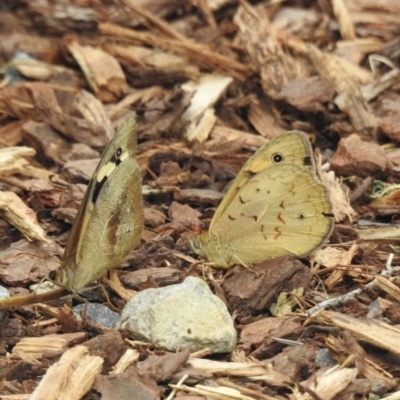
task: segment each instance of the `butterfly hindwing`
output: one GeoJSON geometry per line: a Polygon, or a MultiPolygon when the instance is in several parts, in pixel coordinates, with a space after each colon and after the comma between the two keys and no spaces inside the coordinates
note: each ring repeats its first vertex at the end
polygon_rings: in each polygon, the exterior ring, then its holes
{"type": "Polygon", "coordinates": [[[85,286],[89,283],[104,276],[109,269],[119,265],[130,250],[138,244],[143,227],[143,209],[141,189],[141,175],[139,167],[136,161],[136,126],[133,118],[127,118],[120,127],[104,152],[92,179],[89,184],[74,224],[65,250],[63,266],[61,276],[61,283],[71,289],[77,290],[85,286]]]}
{"type": "Polygon", "coordinates": [[[262,171],[272,166],[284,163],[293,164],[308,170],[315,175],[315,168],[312,150],[310,143],[307,137],[303,132],[295,130],[284,133],[272,139],[265,145],[261,147],[258,151],[254,153],[244,165],[232,183],[228,191],[225,195],[216,212],[213,220],[218,219],[220,214],[224,211],[229,204],[236,195],[238,191],[253,175],[262,171]]]}
{"type": "Polygon", "coordinates": [[[254,176],[240,189],[237,195],[218,220],[214,223],[210,233],[210,237],[216,237],[221,247],[227,246],[231,255],[236,257],[231,261],[237,264],[239,259],[246,263],[255,263],[283,255],[304,256],[324,242],[331,230],[332,226],[331,209],[326,188],[320,183],[314,180],[311,174],[294,165],[283,165],[272,167],[254,176]]]}

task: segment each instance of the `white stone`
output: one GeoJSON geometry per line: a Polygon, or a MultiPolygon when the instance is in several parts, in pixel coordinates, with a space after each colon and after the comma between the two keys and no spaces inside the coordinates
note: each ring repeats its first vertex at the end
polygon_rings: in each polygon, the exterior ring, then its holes
{"type": "MultiPolygon", "coordinates": [[[[6,299],[10,297],[10,295],[7,289],[4,287],[0,285],[0,299],[6,299]]],[[[6,314],[6,310],[0,310],[0,320],[1,322],[4,318],[6,314]]]]}
{"type": "Polygon", "coordinates": [[[225,305],[217,296],[213,295],[207,284],[199,278],[193,277],[187,277],[183,283],[156,289],[147,289],[140,292],[127,303],[122,312],[120,322],[116,325],[120,329],[126,329],[130,331],[134,338],[154,343],[158,347],[172,351],[181,350],[190,346],[193,352],[209,347],[213,353],[231,352],[235,347],[237,336],[232,319],[225,305]]]}

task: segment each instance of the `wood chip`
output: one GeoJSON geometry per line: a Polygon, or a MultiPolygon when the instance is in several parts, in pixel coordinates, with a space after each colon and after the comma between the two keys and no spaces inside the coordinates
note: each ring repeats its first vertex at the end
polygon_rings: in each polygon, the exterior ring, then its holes
{"type": "Polygon", "coordinates": [[[82,69],[91,88],[95,92],[99,99],[105,102],[111,102],[123,96],[127,90],[127,85],[124,73],[117,60],[109,54],[98,48],[94,48],[90,46],[83,46],[76,42],[71,42],[68,47],[70,51],[79,64],[82,69]]]}
{"type": "Polygon", "coordinates": [[[18,354],[24,353],[29,355],[34,358],[38,360],[42,358],[44,352],[51,352],[61,350],[65,350],[67,347],[67,341],[60,336],[45,336],[47,337],[35,338],[31,338],[27,337],[22,339],[13,349],[13,354],[20,355],[18,354]]]}
{"type": "Polygon", "coordinates": [[[51,241],[46,236],[46,234],[39,224],[37,220],[36,214],[33,210],[26,206],[24,202],[13,192],[0,192],[0,212],[1,216],[14,226],[29,240],[37,240],[51,245],[51,241]]]}
{"type": "Polygon", "coordinates": [[[351,40],[355,38],[355,31],[349,13],[343,0],[332,0],[333,11],[338,21],[339,27],[341,34],[342,38],[346,40],[351,40]]]}
{"type": "Polygon", "coordinates": [[[39,400],[43,399],[50,400],[79,400],[90,390],[96,378],[100,373],[102,369],[103,359],[97,356],[91,356],[88,351],[84,346],[77,346],[64,353],[59,361],[51,366],[30,397],[31,400],[39,400]]]}
{"type": "Polygon", "coordinates": [[[3,177],[11,175],[20,173],[26,166],[30,164],[26,158],[30,158],[34,156],[36,152],[33,148],[20,146],[18,147],[8,147],[0,150],[0,177],[3,177]]]}
{"type": "Polygon", "coordinates": [[[275,98],[287,82],[295,78],[297,74],[295,62],[290,56],[286,54],[276,37],[274,30],[267,18],[262,18],[262,9],[256,10],[246,3],[242,3],[237,12],[234,19],[239,28],[241,39],[249,55],[252,62],[260,72],[264,93],[268,96],[275,98]],[[261,16],[257,13],[261,12],[261,16]]]}
{"type": "Polygon", "coordinates": [[[333,312],[323,310],[315,316],[316,320],[336,325],[341,328],[349,331],[357,338],[365,342],[398,355],[400,354],[400,349],[398,345],[400,338],[400,330],[383,322],[370,319],[368,320],[359,318],[355,318],[344,314],[333,312]]]}

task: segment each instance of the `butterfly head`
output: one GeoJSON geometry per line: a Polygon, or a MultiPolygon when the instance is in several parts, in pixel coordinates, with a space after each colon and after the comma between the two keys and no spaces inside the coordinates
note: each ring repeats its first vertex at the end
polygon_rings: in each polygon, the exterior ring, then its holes
{"type": "Polygon", "coordinates": [[[221,268],[227,268],[234,263],[231,262],[232,257],[232,253],[229,245],[223,245],[219,242],[219,238],[215,235],[206,231],[205,231],[191,239],[189,239],[190,244],[194,252],[201,257],[211,262],[211,264],[217,266],[221,268]]]}
{"type": "Polygon", "coordinates": [[[194,237],[189,239],[189,242],[192,249],[195,253],[199,255],[201,253],[202,249],[202,243],[200,237],[200,235],[198,235],[194,237]]]}

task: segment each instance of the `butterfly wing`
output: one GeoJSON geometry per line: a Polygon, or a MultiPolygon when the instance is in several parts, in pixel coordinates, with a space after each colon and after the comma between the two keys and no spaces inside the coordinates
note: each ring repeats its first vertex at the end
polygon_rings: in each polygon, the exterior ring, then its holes
{"type": "Polygon", "coordinates": [[[65,250],[62,272],[60,276],[61,283],[71,289],[78,290],[91,282],[104,276],[108,269],[118,266],[129,252],[139,243],[144,221],[141,188],[141,176],[139,167],[136,161],[136,124],[132,118],[127,118],[120,127],[104,152],[97,168],[90,182],[71,231],[70,237],[65,250]]]}
{"type": "Polygon", "coordinates": [[[250,264],[285,255],[302,256],[306,255],[319,246],[327,239],[332,229],[333,223],[331,216],[331,205],[326,187],[317,181],[311,172],[295,165],[284,165],[273,166],[254,175],[239,189],[236,195],[225,209],[213,223],[207,239],[202,238],[203,242],[201,254],[218,265],[224,267],[239,263],[250,264]]]}
{"type": "Polygon", "coordinates": [[[235,197],[242,186],[254,175],[272,166],[283,163],[288,164],[293,164],[301,167],[315,174],[315,167],[311,145],[305,133],[297,130],[293,130],[282,134],[272,139],[253,154],[244,165],[232,183],[215,213],[213,220],[210,226],[212,228],[214,221],[220,218],[220,216],[226,209],[235,197]]]}

